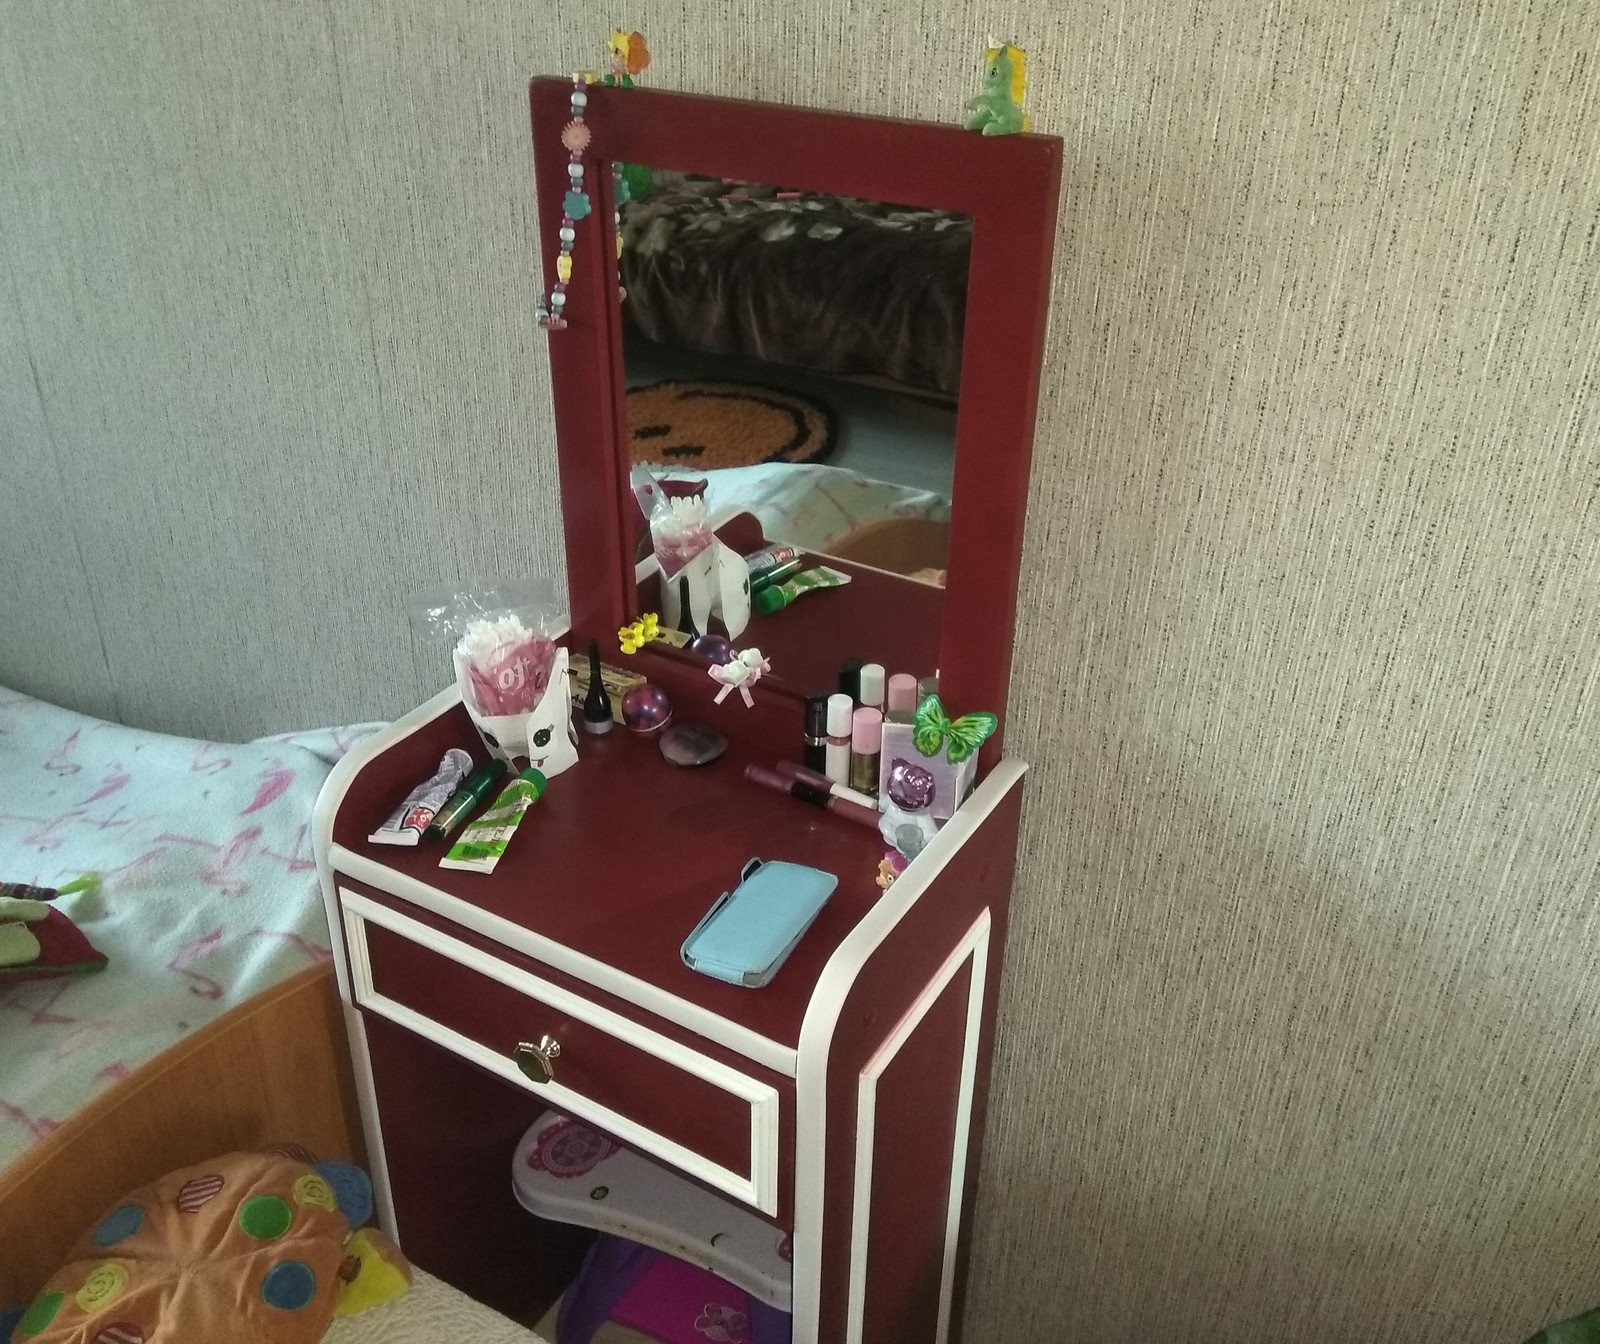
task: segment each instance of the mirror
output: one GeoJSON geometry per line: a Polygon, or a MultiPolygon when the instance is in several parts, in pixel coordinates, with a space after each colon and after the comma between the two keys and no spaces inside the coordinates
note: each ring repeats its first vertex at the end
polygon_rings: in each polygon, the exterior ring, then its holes
{"type": "MultiPolygon", "coordinates": [[[[971,216],[951,211],[629,163],[612,166],[622,234],[620,321],[629,465],[684,491],[699,485],[710,525],[725,545],[748,557],[763,552],[785,561],[773,579],[752,570],[754,611],[735,643],[759,646],[773,664],[772,678],[798,692],[833,689],[842,659],[857,658],[921,677],[936,672],[955,472],[956,425],[972,234],[971,216]],[[846,586],[793,593],[780,610],[777,587],[795,573],[846,575],[846,586]]],[[[690,628],[687,608],[649,565],[651,533],[642,509],[633,516],[633,559],[646,562],[637,610],[682,611],[679,626],[690,628]]]]}
{"type": "MultiPolygon", "coordinates": [[[[643,88],[587,86],[583,133],[572,132],[572,78],[541,77],[530,85],[534,167],[546,283],[563,296],[559,325],[546,326],[574,646],[612,644],[620,627],[664,605],[654,557],[632,479],[628,387],[710,367],[731,378],[749,375],[728,360],[803,372],[811,395],[843,402],[872,392],[891,396],[903,423],[956,423],[941,587],[911,575],[936,564],[880,543],[870,562],[838,557],[848,546],[834,534],[804,561],[849,571],[849,585],[806,594],[776,613],[749,620],[737,644],[769,655],[773,692],[721,715],[720,726],[773,752],[792,752],[803,714],[800,695],[837,686],[840,663],[859,658],[898,672],[938,675],[941,698],[957,713],[989,707],[1003,722],[979,755],[984,769],[1001,753],[1057,214],[1062,144],[1052,136],[974,134],[957,125],[908,121],[643,88]],[[635,261],[651,257],[665,276],[670,248],[656,252],[649,230],[619,257],[611,222],[652,202],[619,200],[628,165],[647,165],[675,188],[707,181],[713,198],[750,196],[810,219],[822,197],[891,204],[861,209],[932,217],[937,234],[967,229],[964,296],[940,319],[929,305],[909,321],[933,338],[905,351],[930,366],[941,320],[960,333],[958,403],[950,380],[903,363],[872,373],[830,363],[833,348],[858,326],[870,329],[891,304],[876,287],[888,260],[872,263],[843,287],[818,285],[809,310],[791,314],[782,337],[819,334],[806,352],[769,348],[764,325],[755,349],[723,348],[721,367],[706,364],[705,348],[666,327],[644,328],[648,283],[630,274],[635,261]],[[580,218],[567,215],[574,180],[592,197],[580,218]],[[662,352],[688,346],[690,365],[669,364],[662,352]],[[625,283],[637,296],[618,301],[625,283]]],[[[715,689],[702,659],[654,644],[634,664],[693,712],[712,714],[715,689]]],[[[768,541],[762,521],[745,511],[718,523],[714,568],[717,600],[748,601],[739,557],[768,541]]],[[[907,473],[904,459],[870,478],[888,487],[940,495],[933,478],[907,473]]],[[[725,323],[746,316],[729,289],[717,305],[725,323]]],[[[794,232],[815,250],[840,240],[810,233],[815,220],[794,232]]],[[[830,453],[812,466],[838,465],[838,443],[830,453]]],[[[856,412],[853,400],[834,415],[847,423],[856,412]]]]}

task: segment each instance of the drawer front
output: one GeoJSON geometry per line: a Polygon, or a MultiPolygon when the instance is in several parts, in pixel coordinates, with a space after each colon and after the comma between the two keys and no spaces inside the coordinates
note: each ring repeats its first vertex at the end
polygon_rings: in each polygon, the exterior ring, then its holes
{"type": "Polygon", "coordinates": [[[341,886],[340,899],[355,1004],[395,1022],[536,1095],[560,1112],[588,1120],[630,1145],[770,1215],[778,1213],[780,1100],[777,1088],[696,1051],[610,1009],[341,886]],[[517,1044],[550,1036],[560,1045],[550,1083],[537,1083],[523,1073],[512,1056],[517,1044]]]}

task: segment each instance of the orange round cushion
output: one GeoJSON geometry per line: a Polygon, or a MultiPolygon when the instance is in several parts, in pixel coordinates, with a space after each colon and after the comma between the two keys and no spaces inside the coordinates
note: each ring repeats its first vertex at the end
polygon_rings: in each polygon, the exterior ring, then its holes
{"type": "Polygon", "coordinates": [[[237,1153],[172,1174],[123,1198],[76,1244],[67,1261],[36,1297],[14,1332],[17,1344],[311,1344],[323,1336],[333,1316],[348,1225],[327,1182],[308,1165],[280,1156],[237,1153]]]}

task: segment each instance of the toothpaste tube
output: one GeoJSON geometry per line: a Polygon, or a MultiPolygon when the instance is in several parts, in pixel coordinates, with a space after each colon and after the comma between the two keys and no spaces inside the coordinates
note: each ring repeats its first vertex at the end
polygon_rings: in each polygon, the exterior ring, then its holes
{"type": "Polygon", "coordinates": [[[440,863],[442,868],[488,873],[493,871],[526,812],[543,793],[547,784],[546,776],[534,768],[528,768],[508,784],[485,813],[468,825],[440,863]]]}
{"type": "Polygon", "coordinates": [[[798,597],[808,592],[843,586],[851,581],[849,575],[827,566],[818,566],[801,572],[786,580],[761,589],[752,595],[752,603],[756,610],[763,615],[772,614],[783,609],[798,597]]]}
{"type": "Polygon", "coordinates": [[[785,545],[747,554],[743,556],[752,580],[765,575],[771,571],[796,561],[800,558],[797,548],[785,545]]]}
{"type": "Polygon", "coordinates": [[[445,754],[434,774],[416,786],[392,815],[368,838],[371,843],[410,846],[417,846],[423,833],[441,808],[461,784],[473,767],[472,757],[464,750],[455,747],[445,754]]]}

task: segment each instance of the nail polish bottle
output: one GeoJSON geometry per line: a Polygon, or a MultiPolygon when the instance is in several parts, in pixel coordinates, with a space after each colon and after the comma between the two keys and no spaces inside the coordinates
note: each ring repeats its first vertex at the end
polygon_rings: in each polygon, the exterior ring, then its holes
{"type": "Polygon", "coordinates": [[[885,670],[881,664],[868,663],[861,666],[859,682],[860,689],[859,700],[860,705],[879,710],[881,715],[885,700],[885,670]]]}
{"type": "Polygon", "coordinates": [[[830,696],[827,702],[827,740],[824,772],[832,782],[849,785],[854,702],[849,695],[840,693],[830,696]]]}
{"type": "Polygon", "coordinates": [[[876,793],[878,788],[880,755],[883,732],[882,713],[877,709],[867,705],[855,710],[852,719],[852,733],[849,787],[865,793],[876,793]]]}

